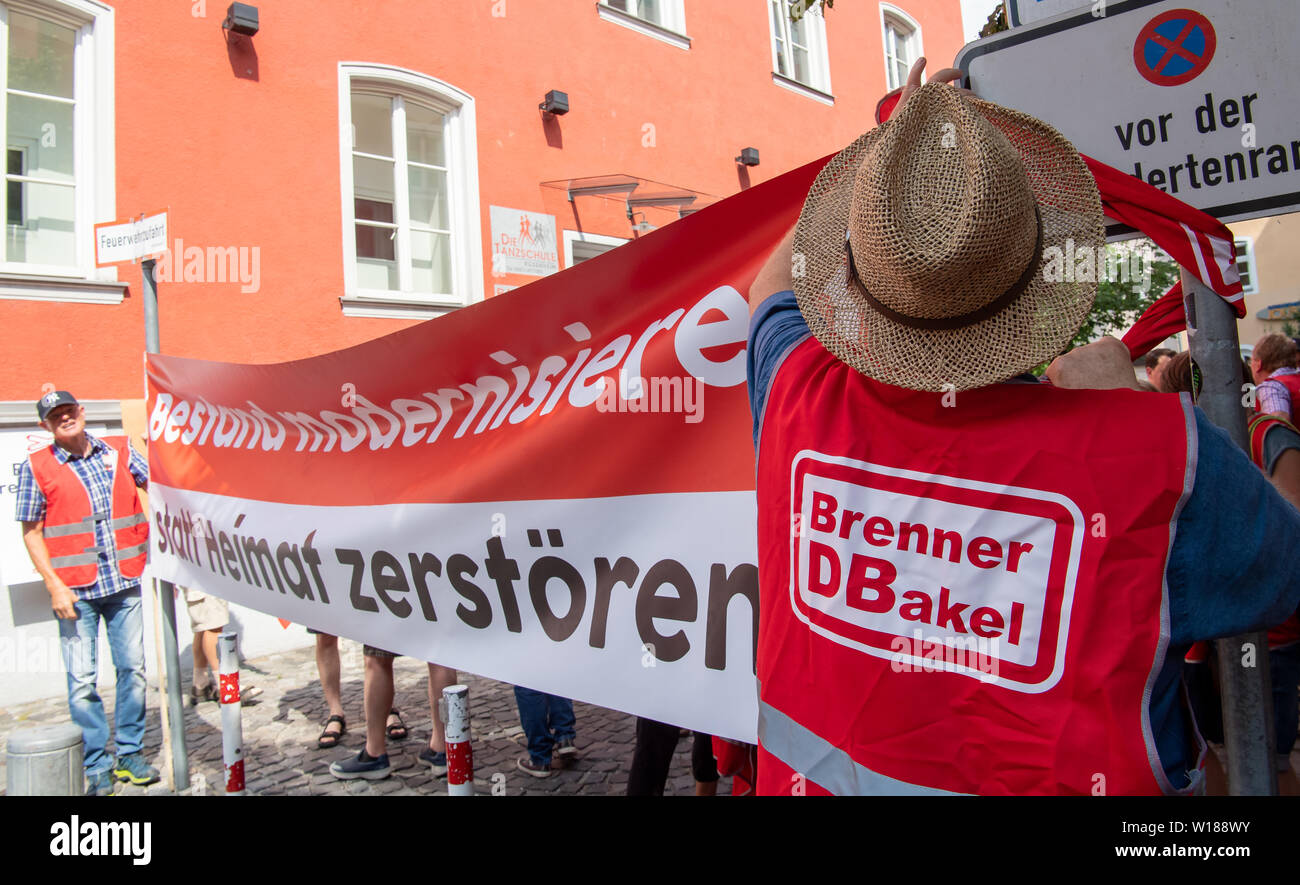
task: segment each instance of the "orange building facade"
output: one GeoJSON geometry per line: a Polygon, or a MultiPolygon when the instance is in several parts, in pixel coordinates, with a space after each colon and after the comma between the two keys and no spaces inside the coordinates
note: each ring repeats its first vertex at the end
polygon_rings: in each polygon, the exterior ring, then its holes
{"type": "Polygon", "coordinates": [[[273,363],[340,349],[528,283],[842,147],[871,125],[875,104],[916,56],[927,55],[932,70],[947,66],[963,43],[959,0],[850,1],[792,24],[777,0],[312,0],[262,3],[253,35],[217,0],[2,0],[7,140],[6,239],[0,270],[0,304],[5,372],[0,377],[0,422],[14,427],[50,385],[102,404],[97,416],[111,423],[114,403],[142,397],[143,319],[140,264],[95,267],[95,223],[168,209],[170,250],[157,269],[161,351],[198,359],[273,363]],[[745,148],[757,149],[758,165],[744,165],[745,148]]]}

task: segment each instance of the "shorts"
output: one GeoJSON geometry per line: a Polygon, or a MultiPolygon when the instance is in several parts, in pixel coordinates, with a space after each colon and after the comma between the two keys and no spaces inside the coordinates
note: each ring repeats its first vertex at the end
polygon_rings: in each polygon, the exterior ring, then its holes
{"type": "Polygon", "coordinates": [[[185,587],[184,592],[193,633],[199,633],[224,628],[229,622],[229,606],[225,600],[208,595],[197,589],[185,587]]]}
{"type": "MultiPolygon", "coordinates": [[[[400,655],[367,645],[363,645],[363,655],[378,658],[395,658],[400,656],[400,655]]],[[[308,627],[306,628],[307,634],[318,635],[334,635],[308,627]]]]}

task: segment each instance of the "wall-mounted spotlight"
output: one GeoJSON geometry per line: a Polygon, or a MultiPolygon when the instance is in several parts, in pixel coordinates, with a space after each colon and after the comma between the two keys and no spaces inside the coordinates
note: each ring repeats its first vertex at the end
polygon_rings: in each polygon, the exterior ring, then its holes
{"type": "Polygon", "coordinates": [[[259,32],[259,16],[257,7],[247,4],[235,2],[228,7],[227,14],[222,24],[224,29],[246,36],[252,36],[259,32]]]}
{"type": "Polygon", "coordinates": [[[760,162],[759,157],[759,149],[751,147],[742,148],[741,154],[734,159],[736,163],[749,167],[758,166],[760,162]]]}
{"type": "Polygon", "coordinates": [[[545,96],[543,101],[538,107],[544,112],[556,115],[563,115],[568,113],[569,109],[568,95],[564,92],[556,90],[551,90],[545,96]]]}

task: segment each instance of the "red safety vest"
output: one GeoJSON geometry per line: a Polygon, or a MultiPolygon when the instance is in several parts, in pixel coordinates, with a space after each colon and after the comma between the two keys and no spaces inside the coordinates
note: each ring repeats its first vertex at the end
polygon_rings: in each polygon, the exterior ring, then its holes
{"type": "Polygon", "coordinates": [[[762,426],[757,475],[761,601],[757,668],[760,685],[758,793],[1146,794],[1175,791],[1157,757],[1147,704],[1169,643],[1164,573],[1177,512],[1191,488],[1195,436],[1190,399],[1123,391],[1081,391],[1011,383],[951,394],[914,392],[874,382],[839,361],[811,337],[792,350],[773,378],[762,426]],[[1162,454],[1155,458],[1141,440],[1161,439],[1162,454]]]}
{"type": "Polygon", "coordinates": [[[75,471],[57,458],[51,446],[29,454],[29,460],[34,477],[46,500],[43,536],[55,572],[70,588],[94,586],[98,579],[98,555],[102,548],[96,545],[94,525],[97,520],[111,519],[117,567],[122,578],[133,579],[142,575],[147,556],[148,521],[143,511],[129,467],[130,449],[126,437],[105,437],[100,440],[108,445],[110,451],[99,456],[105,458],[112,478],[111,514],[93,514],[90,494],[75,471]]]}
{"type": "MultiPolygon", "coordinates": [[[[1252,418],[1248,428],[1251,458],[1260,469],[1267,471],[1265,461],[1264,442],[1269,429],[1275,426],[1285,426],[1296,432],[1300,432],[1291,422],[1276,416],[1259,414],[1252,418]]],[[[1286,621],[1268,630],[1267,634],[1270,648],[1279,648],[1300,641],[1300,615],[1293,613],[1286,621]]],[[[1288,375],[1274,379],[1286,384],[1291,391],[1293,405],[1300,394],[1300,375],[1288,375]]]]}

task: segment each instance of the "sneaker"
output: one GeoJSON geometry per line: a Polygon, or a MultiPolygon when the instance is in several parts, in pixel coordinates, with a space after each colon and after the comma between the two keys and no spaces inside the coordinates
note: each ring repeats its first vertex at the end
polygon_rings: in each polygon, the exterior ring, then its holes
{"type": "Polygon", "coordinates": [[[240,691],[241,704],[256,703],[256,699],[263,694],[263,689],[259,687],[251,685],[241,686],[240,691]]]}
{"type": "Polygon", "coordinates": [[[418,759],[431,767],[434,776],[440,777],[446,775],[448,768],[446,752],[436,752],[427,746],[418,754],[418,759]]]}
{"type": "Polygon", "coordinates": [[[576,756],[578,752],[576,747],[572,738],[558,739],[554,745],[553,752],[563,757],[572,757],[576,756]]]}
{"type": "Polygon", "coordinates": [[[519,770],[536,778],[546,778],[551,776],[552,771],[550,763],[540,764],[540,765],[533,762],[530,756],[524,755],[517,760],[517,766],[519,770]]]}
{"type": "Polygon", "coordinates": [[[85,796],[114,796],[114,778],[109,770],[102,771],[86,774],[87,786],[85,796]]]}
{"type": "Polygon", "coordinates": [[[126,781],[138,786],[143,786],[158,782],[160,778],[158,770],[147,763],[142,753],[134,753],[117,759],[111,774],[121,781],[126,781]]]}
{"type": "Polygon", "coordinates": [[[372,757],[368,755],[363,747],[359,754],[354,758],[331,764],[330,773],[338,779],[347,780],[360,778],[368,780],[380,780],[388,777],[391,772],[391,767],[386,753],[378,757],[372,757]]]}

